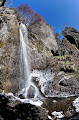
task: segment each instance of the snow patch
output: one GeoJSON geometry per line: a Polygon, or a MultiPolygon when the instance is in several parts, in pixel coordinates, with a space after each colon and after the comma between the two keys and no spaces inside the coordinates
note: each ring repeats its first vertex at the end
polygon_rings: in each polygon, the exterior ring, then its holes
{"type": "Polygon", "coordinates": [[[62,111],[60,112],[59,112],[53,111],[55,112],[50,113],[57,118],[63,118],[64,116],[62,111]]]}
{"type": "Polygon", "coordinates": [[[51,102],[55,102],[54,103],[58,101],[54,100],[51,102]]]}
{"type": "Polygon", "coordinates": [[[76,109],[76,112],[79,112],[79,97],[73,101],[73,105],[76,109]]]}
{"type": "Polygon", "coordinates": [[[48,115],[48,118],[51,120],[53,120],[51,116],[48,115]]]}
{"type": "Polygon", "coordinates": [[[41,86],[41,91],[44,95],[46,89],[47,89],[49,85],[53,80],[55,73],[54,73],[49,70],[42,71],[34,70],[33,69],[32,76],[35,77],[36,77],[36,81],[40,82],[39,83],[40,88],[41,86]]]}
{"type": "Polygon", "coordinates": [[[69,75],[71,76],[64,76],[59,82],[59,83],[65,79],[69,79],[73,77],[73,75],[69,75]]]}
{"type": "Polygon", "coordinates": [[[43,102],[37,99],[22,99],[17,97],[12,94],[14,93],[5,93],[6,97],[10,97],[10,100],[15,101],[17,100],[23,103],[29,103],[36,106],[40,106],[44,103],[43,102]]]}
{"type": "Polygon", "coordinates": [[[65,72],[61,71],[63,72],[59,72],[58,75],[61,75],[65,72]]]}
{"type": "Polygon", "coordinates": [[[40,106],[44,103],[42,101],[38,100],[30,100],[30,104],[38,106],[40,106]]]}

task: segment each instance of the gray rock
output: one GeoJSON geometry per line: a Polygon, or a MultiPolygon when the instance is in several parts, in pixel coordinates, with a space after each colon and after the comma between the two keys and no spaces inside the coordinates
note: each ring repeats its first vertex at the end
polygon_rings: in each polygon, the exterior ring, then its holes
{"type": "Polygon", "coordinates": [[[27,98],[34,98],[35,94],[35,88],[31,85],[29,88],[27,96],[27,98]]]}
{"type": "Polygon", "coordinates": [[[4,3],[5,5],[6,0],[0,0],[0,7],[4,6],[4,3]]]}
{"type": "Polygon", "coordinates": [[[0,65],[1,63],[0,67],[0,71],[1,71],[0,75],[0,79],[1,85],[0,89],[4,89],[7,92],[11,92],[12,90],[13,80],[15,79],[16,81],[16,77],[17,77],[15,73],[17,73],[18,68],[17,70],[16,68],[18,63],[17,57],[18,57],[19,39],[18,37],[19,31],[19,23],[20,21],[19,16],[16,11],[16,10],[12,8],[12,9],[10,8],[0,7],[0,65]]]}
{"type": "Polygon", "coordinates": [[[75,29],[70,27],[66,27],[64,31],[63,30],[62,34],[66,39],[67,37],[67,39],[71,44],[75,44],[78,49],[79,47],[79,32],[75,29]]]}
{"type": "MultiPolygon", "coordinates": [[[[58,46],[55,38],[54,33],[51,27],[43,20],[38,20],[36,21],[28,27],[29,34],[28,32],[29,40],[29,50],[31,61],[31,62],[32,69],[45,69],[49,66],[50,62],[50,59],[52,59],[52,55],[51,50],[55,50],[54,51],[58,49],[58,46]]],[[[50,66],[52,66],[51,64],[50,66]]]]}

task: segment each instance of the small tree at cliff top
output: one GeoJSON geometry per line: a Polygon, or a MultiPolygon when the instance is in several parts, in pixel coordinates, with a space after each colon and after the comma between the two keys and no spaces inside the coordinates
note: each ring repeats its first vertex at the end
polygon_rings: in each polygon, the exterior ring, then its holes
{"type": "Polygon", "coordinates": [[[35,21],[42,18],[40,15],[35,12],[26,4],[22,4],[18,6],[16,7],[18,8],[16,8],[18,12],[22,18],[24,24],[29,25],[35,21]]]}

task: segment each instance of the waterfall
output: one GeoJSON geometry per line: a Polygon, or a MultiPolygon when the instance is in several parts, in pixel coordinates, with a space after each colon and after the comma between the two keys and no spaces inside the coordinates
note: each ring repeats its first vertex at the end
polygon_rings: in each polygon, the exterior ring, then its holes
{"type": "Polygon", "coordinates": [[[20,78],[25,81],[25,87],[21,89],[23,90],[19,91],[18,95],[19,94],[24,94],[22,95],[26,98],[34,98],[35,97],[36,98],[39,93],[38,89],[34,83],[32,81],[32,77],[33,77],[31,73],[30,66],[29,58],[28,53],[28,34],[26,26],[22,23],[21,23],[19,31],[20,35],[20,68],[19,66],[20,70],[20,78]]]}
{"type": "Polygon", "coordinates": [[[27,81],[29,77],[31,71],[30,68],[29,60],[28,51],[27,46],[28,48],[28,41],[27,30],[25,25],[21,23],[19,31],[20,35],[20,73],[21,79],[24,79],[22,80],[27,81]]]}
{"type": "Polygon", "coordinates": [[[20,75],[22,80],[26,82],[23,83],[25,84],[24,88],[20,88],[20,90],[17,94],[18,96],[21,95],[25,98],[29,99],[34,98],[42,98],[41,94],[42,96],[42,94],[45,95],[47,94],[48,98],[51,94],[51,92],[50,88],[52,88],[52,81],[54,77],[54,73],[51,72],[51,70],[46,70],[42,71],[34,70],[31,72],[29,59],[28,48],[28,34],[27,29],[25,25],[21,23],[19,31],[20,33],[20,75]]]}

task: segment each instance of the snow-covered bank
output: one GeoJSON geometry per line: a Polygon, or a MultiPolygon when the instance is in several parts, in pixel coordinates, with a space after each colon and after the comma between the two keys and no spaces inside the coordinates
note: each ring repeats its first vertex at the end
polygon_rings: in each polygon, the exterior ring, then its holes
{"type": "Polygon", "coordinates": [[[76,109],[76,112],[79,112],[79,97],[73,101],[73,105],[76,109]]]}
{"type": "Polygon", "coordinates": [[[22,99],[15,96],[14,95],[13,93],[4,93],[3,91],[2,95],[6,95],[5,96],[10,98],[10,100],[15,101],[17,100],[23,103],[29,103],[36,106],[40,106],[44,103],[43,102],[37,99],[22,99]]]}

